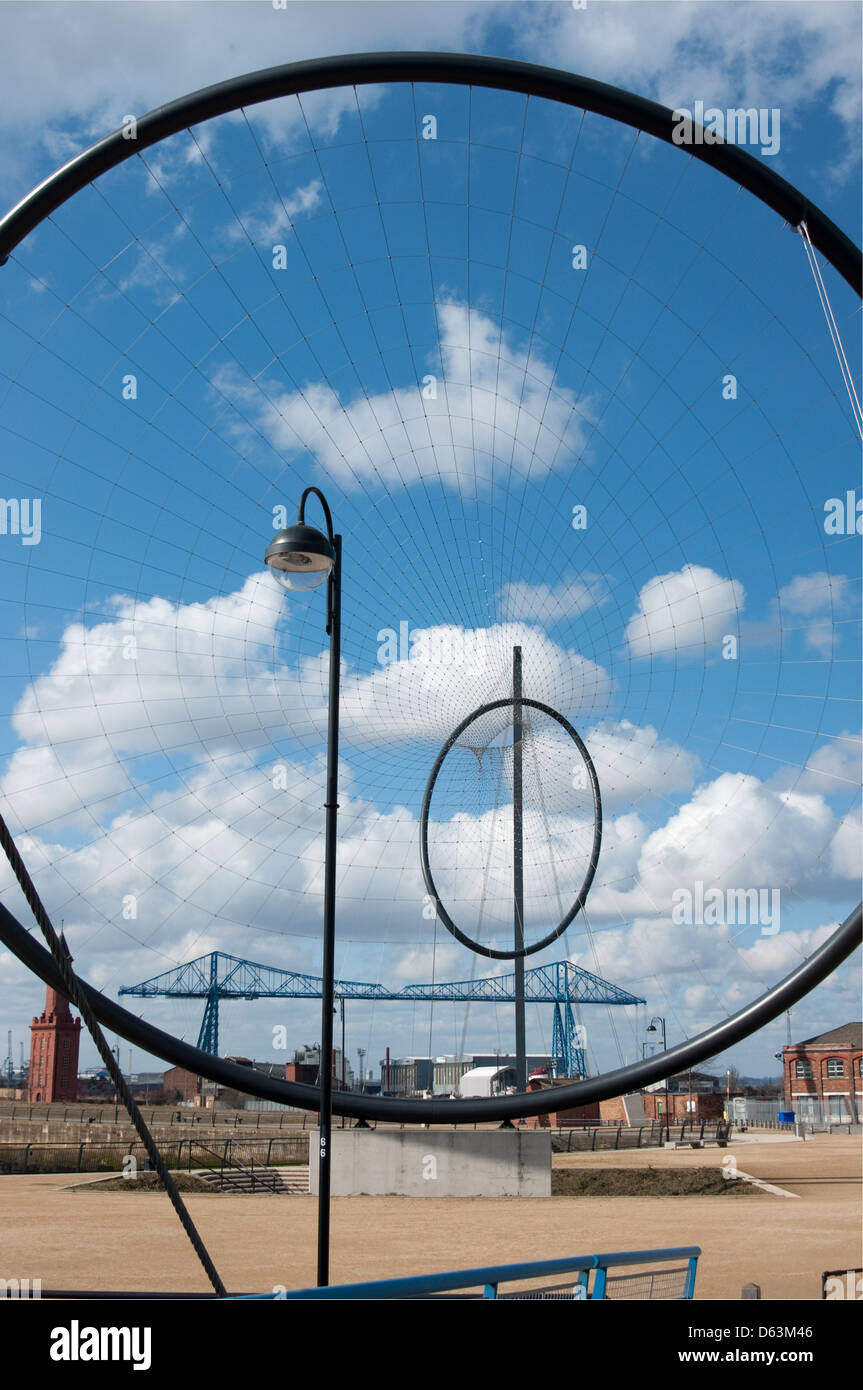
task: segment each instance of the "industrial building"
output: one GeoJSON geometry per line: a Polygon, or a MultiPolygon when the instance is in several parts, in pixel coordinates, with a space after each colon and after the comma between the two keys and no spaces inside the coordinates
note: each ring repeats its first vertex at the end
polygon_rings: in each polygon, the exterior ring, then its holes
{"type": "MultiPolygon", "coordinates": [[[[196,1103],[211,1107],[218,1100],[224,1105],[260,1109],[278,1105],[274,1102],[253,1101],[241,1091],[230,1091],[181,1067],[167,1069],[162,1078],[164,1101],[169,1104],[180,1104],[196,1103]]],[[[233,1056],[226,1060],[282,1080],[294,1081],[314,1086],[319,1085],[320,1045],[297,1048],[291,1062],[256,1061],[247,1057],[233,1056]]],[[[341,1089],[344,1075],[347,1090],[353,1086],[353,1073],[348,1062],[344,1062],[340,1049],[333,1049],[333,1085],[336,1090],[341,1089]]]]}
{"type": "MultiPolygon", "coordinates": [[[[462,1078],[477,1069],[490,1069],[494,1074],[494,1091],[485,1090],[484,1094],[497,1093],[515,1085],[515,1057],[509,1053],[480,1054],[446,1054],[435,1057],[410,1057],[398,1059],[385,1058],[381,1060],[381,1089],[384,1094],[399,1096],[420,1095],[428,1093],[444,1096],[459,1094],[462,1078]]],[[[545,1054],[527,1056],[528,1075],[551,1075],[552,1059],[545,1054]]],[[[470,1094],[478,1094],[471,1086],[470,1094]]]]}
{"type": "MultiPolygon", "coordinates": [[[[284,1065],[279,1074],[285,1079],[315,1086],[319,1084],[321,1053],[319,1044],[301,1046],[296,1050],[292,1061],[284,1065]]],[[[354,1078],[352,1068],[340,1048],[334,1046],[332,1054],[332,1072],[334,1089],[353,1090],[354,1078]]]]}

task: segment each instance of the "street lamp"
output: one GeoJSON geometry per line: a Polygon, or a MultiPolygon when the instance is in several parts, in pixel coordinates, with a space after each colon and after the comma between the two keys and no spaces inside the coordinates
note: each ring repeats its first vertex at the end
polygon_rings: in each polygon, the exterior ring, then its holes
{"type": "Polygon", "coordinates": [[[327,581],[326,629],[330,639],[326,800],[325,866],[320,1091],[320,1121],[317,1282],[320,1287],[329,1284],[329,1248],[331,1165],[336,863],[337,835],[338,723],[339,705],[341,579],[341,536],[334,534],[330,509],[320,489],[308,486],[301,495],[296,525],[280,530],[266,549],[265,560],[277,581],[288,591],[308,591],[327,581]],[[312,492],[319,500],[325,514],[327,535],[304,523],[305,502],[312,492]]]}
{"type": "MultiPolygon", "coordinates": [[[[666,1036],[666,1026],[664,1017],[652,1017],[646,1031],[648,1033],[656,1033],[658,1030],[656,1024],[661,1025],[661,1043],[663,1052],[667,1051],[666,1036]]],[[[666,1124],[668,1124],[668,1078],[666,1077],[664,1083],[663,1092],[666,1124]]]]}

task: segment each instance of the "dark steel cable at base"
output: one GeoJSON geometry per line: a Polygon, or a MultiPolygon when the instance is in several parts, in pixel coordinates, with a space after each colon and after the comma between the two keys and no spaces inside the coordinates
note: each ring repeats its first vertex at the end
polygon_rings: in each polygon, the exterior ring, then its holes
{"type": "MultiPolygon", "coordinates": [[[[722,1022],[660,1054],[596,1077],[530,1094],[461,1101],[439,1100],[388,1100],[341,1091],[333,1092],[333,1113],[356,1119],[448,1125],[535,1116],[618,1096],[665,1079],[732,1046],[782,1014],[829,975],[860,945],[863,904],[857,906],[826,942],[769,991],[722,1022]]],[[[244,1094],[314,1112],[320,1108],[319,1088],[276,1078],[209,1054],[144,1021],[81,980],[95,1015],[109,1029],[150,1054],[244,1094]]],[[[0,941],[46,983],[62,989],[61,977],[54,960],[0,901],[0,941]]]]}
{"type": "Polygon", "coordinates": [[[48,1290],[40,1289],[38,1298],[42,1301],[50,1300],[139,1301],[158,1300],[167,1301],[211,1300],[224,1297],[237,1298],[252,1298],[251,1294],[175,1291],[78,1290],[48,1290]]]}
{"type": "Polygon", "coordinates": [[[62,994],[77,1008],[97,1048],[120,1098],[129,1114],[155,1170],[159,1176],[195,1251],[198,1256],[218,1296],[226,1296],[226,1290],[171,1175],[134,1099],[95,1015],[88,996],[88,989],[73,971],[69,957],[64,950],[2,814],[0,814],[0,841],[28,904],[48,944],[55,965],[62,981],[62,994]]]}

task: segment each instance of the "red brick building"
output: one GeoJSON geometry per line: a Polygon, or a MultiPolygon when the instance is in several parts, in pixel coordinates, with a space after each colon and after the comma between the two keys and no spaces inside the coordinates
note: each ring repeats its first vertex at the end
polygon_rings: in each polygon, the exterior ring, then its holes
{"type": "Polygon", "coordinates": [[[195,1074],[181,1067],[177,1066],[165,1071],[163,1079],[163,1099],[166,1104],[175,1104],[180,1101],[185,1102],[193,1099],[198,1095],[200,1087],[200,1078],[195,1074]]]}
{"type": "MultiPolygon", "coordinates": [[[[660,1091],[644,1091],[641,1095],[646,1120],[663,1119],[670,1123],[711,1121],[724,1118],[725,1096],[719,1091],[666,1092],[660,1091]]],[[[626,1124],[626,1115],[622,1096],[600,1102],[600,1113],[603,1119],[617,1120],[626,1124]]]]}
{"type": "MultiPolygon", "coordinates": [[[[245,1093],[214,1084],[179,1066],[167,1070],[163,1076],[163,1099],[165,1104],[173,1104],[193,1102],[211,1105],[216,1099],[225,1107],[243,1108],[245,1093]]],[[[259,1071],[265,1071],[274,1076],[291,1080],[304,1080],[316,1086],[318,1078],[317,1068],[305,1070],[292,1064],[255,1062],[248,1057],[230,1056],[224,1060],[259,1071]]]]}
{"type": "MultiPolygon", "coordinates": [[[[670,1123],[711,1121],[723,1119],[725,1099],[717,1078],[693,1071],[670,1079],[658,1089],[640,1092],[629,1098],[629,1119],[623,1097],[615,1097],[584,1106],[560,1110],[545,1116],[532,1117],[525,1122],[528,1127],[564,1127],[595,1123],[639,1124],[662,1118],[670,1123]],[[642,1107],[645,1119],[636,1118],[642,1107]]],[[[569,1083],[569,1079],[550,1081],[530,1078],[527,1091],[538,1091],[569,1083]]]]}
{"type": "Polygon", "coordinates": [[[863,1053],[863,1022],[852,1022],[783,1048],[784,1090],[791,1107],[799,1119],[818,1118],[817,1107],[821,1107],[823,1118],[838,1121],[858,1121],[863,1111],[863,1094],[861,1090],[861,1057],[863,1053]]]}
{"type": "MultiPolygon", "coordinates": [[[[28,1096],[30,1102],[76,1101],[77,1097],[77,1079],[81,1024],[81,1020],[72,1016],[67,998],[47,987],[44,1013],[32,1020],[28,1096]]],[[[60,937],[65,948],[66,941],[60,937]]]]}

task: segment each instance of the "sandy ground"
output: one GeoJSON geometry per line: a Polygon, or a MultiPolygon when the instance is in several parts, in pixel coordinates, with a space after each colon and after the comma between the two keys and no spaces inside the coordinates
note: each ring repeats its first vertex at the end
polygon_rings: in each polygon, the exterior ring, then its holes
{"type": "MultiPolygon", "coordinates": [[[[817,1300],[822,1270],[861,1266],[860,1209],[861,1148],[858,1137],[821,1135],[807,1141],[744,1143],[725,1150],[636,1151],[563,1156],[555,1161],[569,1167],[720,1165],[731,1156],[742,1171],[787,1189],[794,1198],[762,1194],[739,1197],[480,1199],[337,1198],[333,1201],[331,1283],[594,1252],[698,1244],[702,1249],[695,1298],[738,1301],[743,1283],[760,1283],[765,1300],[817,1300]]],[[[63,1191],[70,1176],[0,1176],[0,1277],[41,1278],[43,1288],[70,1288],[206,1290],[207,1280],[164,1194],[117,1195],[63,1191]]],[[[317,1204],[313,1197],[204,1196],[187,1199],[193,1216],[229,1291],[263,1291],[279,1284],[299,1288],[313,1283],[317,1204]]]]}

